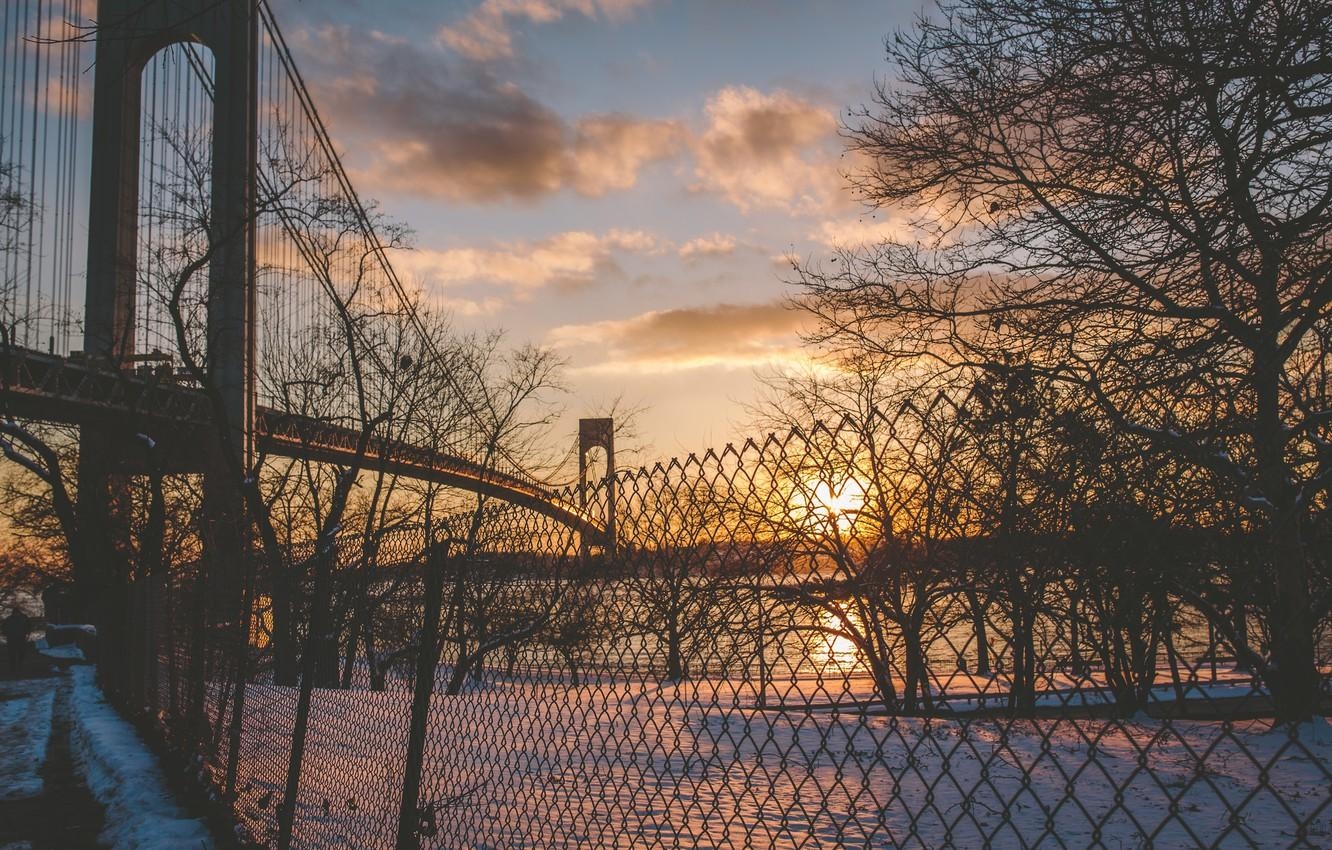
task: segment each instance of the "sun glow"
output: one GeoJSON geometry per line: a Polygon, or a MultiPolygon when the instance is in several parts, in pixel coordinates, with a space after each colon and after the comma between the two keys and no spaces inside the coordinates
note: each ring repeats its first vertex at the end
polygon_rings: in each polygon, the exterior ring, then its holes
{"type": "Polygon", "coordinates": [[[811,522],[823,525],[834,524],[838,532],[847,533],[853,528],[865,502],[865,490],[857,480],[848,477],[836,485],[827,480],[815,480],[807,482],[793,494],[792,505],[797,514],[811,522]]]}

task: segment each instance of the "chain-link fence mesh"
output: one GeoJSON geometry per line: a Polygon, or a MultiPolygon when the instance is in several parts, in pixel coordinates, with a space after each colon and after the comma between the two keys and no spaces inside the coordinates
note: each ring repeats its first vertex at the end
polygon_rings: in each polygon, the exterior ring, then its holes
{"type": "MultiPolygon", "coordinates": [[[[478,511],[329,547],[293,546],[283,570],[250,570],[246,618],[217,606],[205,570],[184,569],[133,587],[131,644],[119,683],[123,701],[151,712],[233,812],[245,839],[263,847],[1079,847],[1332,846],[1332,734],[1320,714],[1303,725],[1275,725],[1268,675],[1271,634],[1258,528],[1241,532],[1126,510],[1083,511],[1076,521],[1059,520],[1060,497],[1028,482],[1019,524],[985,514],[995,484],[954,453],[924,451],[920,433],[874,418],[789,433],[619,475],[584,492],[592,515],[615,518],[616,539],[586,539],[543,515],[493,503],[478,511]]],[[[1314,526],[1307,556],[1316,579],[1326,570],[1326,541],[1314,526]]],[[[1326,680],[1329,645],[1325,619],[1318,628],[1318,673],[1326,680]]]]}

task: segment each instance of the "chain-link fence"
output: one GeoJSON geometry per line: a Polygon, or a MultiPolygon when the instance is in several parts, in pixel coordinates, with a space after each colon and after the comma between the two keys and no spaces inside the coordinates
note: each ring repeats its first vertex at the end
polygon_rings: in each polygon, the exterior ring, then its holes
{"type": "MultiPolygon", "coordinates": [[[[128,661],[113,673],[123,703],[150,711],[233,813],[244,839],[264,847],[1039,847],[1332,847],[1332,731],[1326,726],[1327,617],[1317,627],[1320,700],[1307,724],[1274,724],[1269,645],[1282,624],[1269,617],[1260,528],[1170,516],[1163,506],[1129,511],[1130,501],[1044,490],[1029,470],[1020,488],[987,473],[980,455],[926,450],[922,434],[874,417],[789,433],[618,475],[584,492],[590,514],[614,519],[615,539],[587,539],[532,511],[495,505],[445,521],[348,542],[335,552],[294,546],[284,571],[249,570],[242,618],[218,605],[204,570],[182,570],[134,587],[128,661]],[[1003,491],[1027,494],[1004,508],[1003,491]]],[[[1315,522],[1308,539],[1311,582],[1323,581],[1328,540],[1315,522]]]]}

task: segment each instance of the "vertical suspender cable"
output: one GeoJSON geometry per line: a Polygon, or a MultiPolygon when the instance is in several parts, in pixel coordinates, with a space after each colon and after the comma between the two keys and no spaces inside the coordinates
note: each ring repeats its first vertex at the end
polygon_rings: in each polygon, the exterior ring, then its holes
{"type": "MultiPolygon", "coordinates": [[[[57,332],[63,305],[63,247],[71,237],[65,230],[65,212],[64,199],[65,187],[72,178],[66,171],[66,138],[69,127],[66,119],[68,99],[67,88],[68,66],[68,51],[62,40],[56,40],[59,45],[59,69],[55,118],[55,140],[53,145],[55,158],[54,183],[51,193],[54,200],[55,214],[52,218],[51,267],[49,278],[51,309],[49,332],[50,352],[63,351],[63,343],[57,348],[57,332]]],[[[53,22],[53,26],[60,26],[59,22],[53,22]]]]}
{"type": "MultiPolygon", "coordinates": [[[[15,170],[19,164],[11,158],[11,151],[17,151],[17,144],[12,134],[13,122],[12,113],[17,96],[16,88],[18,47],[14,45],[20,4],[3,4],[3,42],[0,46],[0,67],[7,83],[4,100],[0,102],[0,167],[4,182],[0,187],[0,192],[7,196],[17,189],[15,170]]],[[[10,288],[17,272],[16,253],[7,249],[10,234],[0,235],[5,241],[6,250],[0,252],[0,315],[0,322],[5,323],[7,328],[12,317],[19,314],[16,287],[10,288]]],[[[7,209],[4,215],[16,217],[12,224],[17,225],[18,210],[7,209]]],[[[12,223],[6,219],[4,224],[8,228],[12,223]]]]}
{"type": "MultiPolygon", "coordinates": [[[[40,214],[35,178],[37,155],[37,136],[38,98],[34,97],[32,102],[31,127],[31,139],[28,162],[28,195],[25,219],[27,226],[27,251],[24,286],[25,290],[24,313],[30,320],[34,307],[32,300],[34,243],[34,222],[40,214]]],[[[33,54],[30,62],[25,58],[23,65],[23,78],[19,89],[23,94],[31,91],[28,74],[30,63],[32,68],[31,86],[35,88],[40,78],[40,52],[24,50],[33,54]]],[[[25,320],[23,332],[23,345],[31,346],[31,325],[25,320]]],[[[25,45],[31,32],[30,27],[32,21],[25,19],[22,35],[25,45]]],[[[38,1],[36,19],[40,21],[43,3],[38,1]]],[[[22,140],[25,127],[21,123],[19,136],[22,140]]],[[[26,116],[26,109],[20,112],[26,116]]]]}
{"type": "Polygon", "coordinates": [[[78,194],[76,189],[81,183],[78,166],[80,161],[80,128],[83,117],[81,96],[82,88],[81,41],[77,39],[70,42],[70,62],[71,72],[70,95],[71,101],[69,147],[70,174],[66,206],[67,225],[66,232],[71,235],[66,244],[66,265],[64,302],[66,311],[65,318],[65,330],[66,348],[64,353],[68,353],[74,332],[74,317],[80,314],[73,305],[75,257],[75,212],[78,194]]]}
{"type": "MultiPolygon", "coordinates": [[[[34,238],[37,246],[36,267],[31,284],[36,290],[36,309],[33,317],[33,333],[29,344],[35,348],[45,348],[46,337],[43,333],[43,297],[50,271],[44,259],[48,248],[46,223],[51,210],[47,200],[50,193],[47,181],[51,134],[51,62],[48,49],[35,39],[33,48],[39,62],[36,80],[39,91],[34,92],[34,137],[39,153],[34,162],[33,173],[35,190],[42,201],[42,214],[33,222],[34,238]]],[[[51,10],[48,5],[44,10],[40,5],[35,37],[41,38],[51,10]]]]}

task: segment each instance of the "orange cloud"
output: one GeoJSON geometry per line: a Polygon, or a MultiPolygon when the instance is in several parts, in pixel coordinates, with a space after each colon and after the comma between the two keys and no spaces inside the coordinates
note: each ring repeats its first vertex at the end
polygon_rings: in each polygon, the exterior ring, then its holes
{"type": "Polygon", "coordinates": [[[674,156],[680,151],[685,137],[683,128],[678,122],[642,120],[620,115],[587,117],[578,123],[574,143],[567,156],[568,183],[578,192],[586,196],[600,196],[611,190],[625,190],[633,187],[641,170],[648,164],[674,156]]]}
{"type": "Polygon", "coordinates": [[[684,243],[678,250],[679,255],[682,259],[691,260],[711,256],[723,256],[731,254],[735,251],[737,244],[736,239],[731,235],[719,233],[713,233],[708,235],[695,238],[684,243]]]}
{"type": "Polygon", "coordinates": [[[510,287],[520,298],[537,289],[550,285],[579,286],[593,282],[598,276],[619,272],[614,256],[619,252],[636,253],[653,253],[664,249],[655,236],[643,231],[612,230],[601,235],[580,231],[564,232],[536,242],[520,241],[499,244],[488,248],[467,247],[441,250],[419,250],[399,252],[394,258],[395,266],[419,277],[431,288],[456,286],[469,283],[492,283],[510,287]]]}
{"type": "Polygon", "coordinates": [[[647,312],[628,319],[560,326],[549,332],[547,339],[552,345],[596,360],[594,364],[575,368],[583,372],[661,373],[708,367],[747,368],[778,363],[805,363],[810,359],[800,345],[799,335],[807,320],[806,315],[779,303],[746,305],[720,304],[711,306],[647,312]]]}
{"type": "Polygon", "coordinates": [[[878,212],[875,217],[865,217],[823,220],[808,234],[810,238],[829,248],[855,249],[891,241],[899,241],[914,237],[918,230],[907,217],[886,212],[878,212]]]}
{"type": "Polygon", "coordinates": [[[766,94],[747,86],[727,87],[710,97],[704,110],[709,124],[693,146],[697,190],[715,192],[745,212],[755,208],[776,208],[793,213],[824,209],[835,200],[842,182],[837,170],[837,158],[841,148],[836,117],[830,110],[781,90],[766,94]]]}

